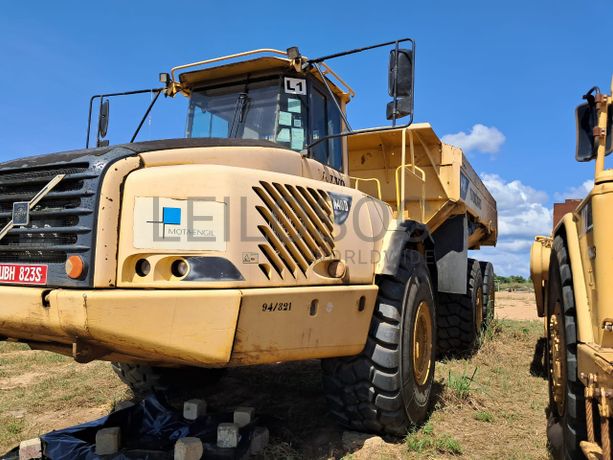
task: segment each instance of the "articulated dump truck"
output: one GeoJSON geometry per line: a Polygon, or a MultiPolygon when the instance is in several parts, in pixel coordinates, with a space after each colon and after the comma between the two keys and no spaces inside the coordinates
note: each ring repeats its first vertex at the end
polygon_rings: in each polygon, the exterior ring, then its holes
{"type": "MultiPolygon", "coordinates": [[[[552,235],[536,237],[531,254],[531,272],[535,290],[538,315],[544,318],[547,343],[545,360],[548,373],[550,402],[548,412],[548,438],[554,457],[566,459],[611,459],[611,434],[610,421],[613,414],[613,284],[609,276],[613,251],[613,237],[610,230],[613,201],[613,169],[605,169],[605,156],[611,152],[613,109],[611,96],[603,94],[595,87],[582,97],[587,101],[576,109],[577,136],[576,159],[581,162],[595,160],[594,187],[572,212],[568,212],[555,223],[552,235]]],[[[559,207],[554,214],[562,214],[559,207]]]]}
{"type": "Polygon", "coordinates": [[[480,332],[493,312],[493,266],[467,258],[469,250],[497,242],[497,205],[460,150],[442,142],[428,124],[397,124],[397,118],[412,117],[414,41],[405,39],[371,47],[390,46],[388,127],[351,131],[345,109],[355,93],[325,62],[364,50],[355,50],[316,59],[304,58],[297,49],[253,51],[180,66],[160,76],[164,87],[154,90],[153,106],[159,95],[188,98],[186,137],[137,143],[138,128],[129,144],[108,146],[109,99],[120,94],[95,96],[90,104],[99,114],[95,148],[14,160],[0,165],[0,336],[28,344],[31,348],[70,355],[77,361],[108,360],[136,393],[168,387],[183,372],[197,370],[203,380],[219,378],[220,368],[321,358],[325,391],[333,414],[345,425],[359,430],[400,434],[426,418],[437,355],[468,352],[476,346],[480,332]]]}

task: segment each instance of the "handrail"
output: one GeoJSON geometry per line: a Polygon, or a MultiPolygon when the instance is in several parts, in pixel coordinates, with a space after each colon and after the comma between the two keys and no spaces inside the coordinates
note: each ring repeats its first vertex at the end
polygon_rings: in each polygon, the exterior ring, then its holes
{"type": "MultiPolygon", "coordinates": [[[[193,67],[197,67],[219,62],[257,54],[274,54],[288,58],[288,53],[285,51],[269,48],[263,48],[224,56],[177,66],[171,69],[171,80],[176,83],[175,74],[177,71],[193,67]]],[[[351,87],[334,71],[324,62],[319,63],[326,69],[326,73],[330,73],[346,90],[350,98],[354,98],[356,94],[352,87],[351,87]]],[[[288,59],[288,63],[292,61],[288,59]]]]}
{"type": "Polygon", "coordinates": [[[397,167],[395,171],[397,208],[398,212],[398,219],[400,220],[404,219],[405,186],[405,182],[404,180],[405,174],[402,174],[399,181],[398,174],[404,169],[411,168],[410,172],[418,179],[422,182],[422,191],[420,199],[420,205],[422,213],[421,218],[422,223],[425,223],[425,217],[426,173],[423,169],[417,166],[413,163],[408,164],[404,164],[397,167]],[[401,187],[399,187],[399,183],[400,181],[401,187]],[[419,176],[416,172],[420,173],[419,176]]]}
{"type": "Polygon", "coordinates": [[[287,52],[275,49],[269,48],[263,48],[265,49],[260,49],[243,52],[210,59],[187,64],[175,67],[171,69],[171,80],[175,82],[175,71],[182,70],[188,68],[200,66],[213,63],[237,58],[262,53],[275,54],[283,56],[288,57],[287,52]]]}
{"type": "Polygon", "coordinates": [[[377,191],[378,196],[377,197],[380,201],[382,197],[381,185],[380,180],[376,178],[362,178],[350,176],[350,180],[354,180],[355,182],[354,187],[356,190],[360,190],[358,185],[360,181],[364,181],[365,182],[369,181],[373,181],[376,183],[377,191]]]}
{"type": "Polygon", "coordinates": [[[333,75],[337,80],[340,84],[344,86],[348,93],[350,98],[352,98],[356,96],[356,94],[352,87],[351,87],[335,72],[324,62],[321,62],[320,65],[322,65],[326,70],[327,71],[323,74],[329,73],[333,75]]]}

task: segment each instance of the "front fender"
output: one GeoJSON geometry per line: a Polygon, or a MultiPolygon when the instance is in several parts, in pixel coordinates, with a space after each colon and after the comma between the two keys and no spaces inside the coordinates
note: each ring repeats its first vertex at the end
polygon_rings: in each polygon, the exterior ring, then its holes
{"type": "Polygon", "coordinates": [[[536,302],[537,313],[539,317],[545,317],[545,312],[546,292],[548,277],[552,241],[552,237],[537,236],[531,248],[530,261],[530,271],[531,277],[534,287],[536,302]]]}
{"type": "Polygon", "coordinates": [[[577,335],[578,341],[585,343],[590,343],[594,342],[594,335],[592,325],[591,314],[586,285],[585,274],[580,250],[578,229],[572,213],[568,213],[562,219],[554,231],[556,236],[561,235],[564,239],[570,263],[575,301],[577,324],[577,335]]]}

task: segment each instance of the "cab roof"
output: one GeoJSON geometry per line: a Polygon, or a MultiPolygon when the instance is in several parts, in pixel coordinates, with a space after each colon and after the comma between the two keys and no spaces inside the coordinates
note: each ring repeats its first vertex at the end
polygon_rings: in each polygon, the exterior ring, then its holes
{"type": "MultiPolygon", "coordinates": [[[[272,56],[263,56],[258,58],[228,63],[221,65],[180,73],[178,78],[180,86],[180,90],[188,95],[192,89],[200,85],[204,82],[216,81],[241,77],[250,74],[280,73],[285,70],[295,72],[295,67],[293,61],[287,58],[272,56]]],[[[332,74],[336,76],[326,65],[322,71],[331,90],[343,101],[348,102],[354,93],[348,86],[346,91],[342,90],[337,83],[330,79],[327,75],[332,74]]],[[[317,70],[312,68],[306,71],[322,81],[322,79],[317,70]]],[[[193,66],[206,65],[207,61],[200,63],[190,64],[173,69],[174,70],[193,66]]]]}

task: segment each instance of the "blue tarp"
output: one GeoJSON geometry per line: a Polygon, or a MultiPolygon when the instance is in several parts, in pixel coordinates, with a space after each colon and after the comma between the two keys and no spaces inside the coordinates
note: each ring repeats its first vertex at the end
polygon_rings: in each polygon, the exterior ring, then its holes
{"type": "MultiPolygon", "coordinates": [[[[208,415],[195,421],[188,421],[175,411],[152,395],[138,404],[114,412],[105,417],[89,422],[49,433],[41,436],[45,458],[53,460],[72,460],[76,459],[91,460],[99,459],[110,460],[153,460],[173,458],[174,445],[177,440],[184,437],[197,437],[202,440],[205,448],[204,458],[242,459],[249,456],[250,439],[253,432],[253,425],[241,429],[241,437],[238,447],[234,449],[220,449],[216,447],[217,427],[219,423],[232,422],[233,414],[222,414],[208,415]],[[99,456],[95,454],[95,438],[98,430],[109,427],[121,427],[121,451],[115,455],[99,456]]],[[[15,458],[15,450],[2,457],[8,459],[15,458]]]]}

